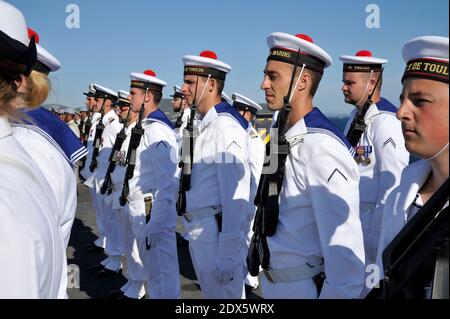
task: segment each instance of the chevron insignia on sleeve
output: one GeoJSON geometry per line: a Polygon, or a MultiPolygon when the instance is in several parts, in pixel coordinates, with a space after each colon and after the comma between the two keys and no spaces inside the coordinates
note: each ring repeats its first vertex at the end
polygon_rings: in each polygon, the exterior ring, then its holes
{"type": "Polygon", "coordinates": [[[165,142],[163,141],[159,141],[161,142],[157,143],[156,148],[158,148],[161,144],[165,147],[167,148],[167,146],[165,142]]]}
{"type": "Polygon", "coordinates": [[[390,136],[390,138],[386,140],[383,144],[383,148],[386,147],[390,142],[394,148],[396,148],[396,144],[392,138],[390,136]]]}
{"type": "Polygon", "coordinates": [[[336,167],[333,172],[328,179],[328,183],[330,181],[335,174],[336,173],[340,174],[347,182],[348,180],[345,175],[340,172],[336,167]]]}
{"type": "Polygon", "coordinates": [[[230,147],[234,145],[238,147],[238,148],[242,148],[238,145],[240,144],[238,144],[234,141],[232,142],[228,145],[226,149],[228,150],[230,147]]]}

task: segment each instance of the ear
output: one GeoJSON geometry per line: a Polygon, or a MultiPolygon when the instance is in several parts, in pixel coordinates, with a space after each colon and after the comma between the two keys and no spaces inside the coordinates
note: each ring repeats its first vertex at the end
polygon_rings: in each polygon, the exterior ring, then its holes
{"type": "Polygon", "coordinates": [[[153,100],[153,93],[149,90],[148,90],[146,95],[145,98],[145,103],[147,103],[153,100]]]}
{"type": "Polygon", "coordinates": [[[14,82],[17,88],[17,90],[18,92],[20,88],[25,84],[27,79],[26,78],[23,74],[21,74],[19,79],[18,80],[14,80],[14,82]]]}
{"type": "Polygon", "coordinates": [[[372,78],[370,80],[368,92],[368,94],[373,93],[375,89],[375,84],[376,86],[377,80],[379,75],[374,75],[376,76],[372,76],[372,78]]]}
{"type": "Polygon", "coordinates": [[[311,85],[312,81],[312,79],[311,75],[307,72],[303,72],[302,77],[298,82],[297,88],[296,89],[300,91],[304,90],[311,85]]]}
{"type": "Polygon", "coordinates": [[[213,88],[217,87],[217,83],[216,79],[212,78],[210,78],[208,82],[208,90],[210,93],[215,89],[213,88]]]}

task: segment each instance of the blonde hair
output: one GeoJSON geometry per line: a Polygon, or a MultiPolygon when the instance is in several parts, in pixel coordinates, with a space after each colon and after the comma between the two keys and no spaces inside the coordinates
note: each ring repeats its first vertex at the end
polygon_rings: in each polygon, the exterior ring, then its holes
{"type": "Polygon", "coordinates": [[[27,93],[25,97],[25,101],[26,105],[30,108],[34,108],[40,106],[47,98],[49,94],[51,88],[51,84],[46,74],[33,70],[30,75],[27,79],[27,84],[28,88],[27,93]]]}

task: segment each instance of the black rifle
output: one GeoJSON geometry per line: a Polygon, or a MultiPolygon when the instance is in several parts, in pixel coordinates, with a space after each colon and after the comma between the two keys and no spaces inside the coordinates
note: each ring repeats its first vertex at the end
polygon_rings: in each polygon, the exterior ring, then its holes
{"type": "Polygon", "coordinates": [[[126,134],[125,132],[130,114],[131,110],[130,106],[126,119],[124,121],[123,126],[120,132],[116,136],[115,142],[112,149],[109,159],[109,165],[106,173],[105,178],[100,191],[103,196],[107,190],[110,195],[112,191],[111,185],[112,186],[111,174],[114,172],[117,160],[118,155],[126,138],[126,134]]]}
{"type": "Polygon", "coordinates": [[[185,128],[183,133],[182,148],[182,157],[179,166],[181,169],[181,173],[179,189],[179,194],[176,207],[178,215],[181,216],[186,212],[186,192],[190,190],[190,186],[192,170],[193,160],[194,138],[194,119],[197,106],[196,105],[196,96],[198,84],[198,76],[197,78],[195,92],[193,103],[191,107],[189,120],[185,128]]]}
{"type": "MultiPolygon", "coordinates": [[[[447,180],[415,215],[403,228],[386,248],[382,255],[384,271],[384,280],[381,281],[380,288],[373,288],[366,299],[412,298],[416,299],[424,297],[424,287],[431,282],[432,279],[437,257],[446,254],[448,259],[449,227],[449,207],[442,208],[449,199],[449,180],[447,180]]],[[[448,281],[446,285],[448,292],[448,281]]]]}
{"type": "Polygon", "coordinates": [[[371,105],[373,104],[372,97],[375,92],[384,71],[384,66],[378,78],[372,93],[369,94],[367,99],[363,107],[361,114],[357,114],[352,122],[352,123],[346,137],[350,144],[354,147],[357,145],[360,139],[366,128],[366,125],[364,119],[367,112],[371,105]]]}
{"type": "MultiPolygon", "coordinates": [[[[183,123],[183,121],[182,121],[185,110],[183,109],[178,117],[177,117],[174,127],[177,128],[181,127],[183,123]]],[[[184,101],[184,96],[182,96],[181,99],[180,104],[180,108],[182,107],[183,99],[184,101]]]]}
{"type": "Polygon", "coordinates": [[[285,165],[286,159],[290,151],[290,146],[285,136],[285,128],[288,116],[291,110],[290,99],[297,69],[301,50],[299,50],[295,64],[292,73],[289,89],[287,94],[284,98],[283,108],[279,114],[276,124],[278,130],[277,134],[266,147],[266,154],[269,153],[270,161],[266,161],[264,166],[269,168],[271,163],[277,163],[277,169],[275,173],[262,173],[254,203],[257,207],[253,228],[254,234],[251,241],[247,258],[247,265],[250,273],[253,277],[258,275],[260,265],[264,270],[269,266],[270,254],[266,238],[274,235],[277,227],[279,214],[279,206],[278,202],[285,172],[285,165]]]}
{"type": "Polygon", "coordinates": [[[144,133],[144,129],[142,127],[143,114],[145,109],[145,99],[149,88],[146,88],[143,101],[140,109],[139,114],[138,120],[136,126],[132,130],[130,139],[130,143],[128,148],[126,161],[127,167],[124,178],[123,186],[121,195],[119,199],[120,204],[123,208],[126,204],[129,193],[129,180],[133,177],[136,161],[136,152],[139,145],[142,137],[144,133]]]}
{"type": "Polygon", "coordinates": [[[86,143],[89,137],[90,131],[90,130],[92,126],[91,120],[92,122],[92,117],[88,117],[87,120],[84,125],[84,136],[85,136],[84,140],[86,143]]]}
{"type": "Polygon", "coordinates": [[[104,111],[104,107],[106,100],[106,98],[104,98],[100,112],[101,113],[101,117],[97,125],[96,126],[96,131],[94,139],[94,147],[92,156],[90,166],[89,165],[90,172],[94,172],[94,171],[97,167],[97,157],[99,153],[99,150],[102,136],[105,126],[103,123],[104,111]]]}

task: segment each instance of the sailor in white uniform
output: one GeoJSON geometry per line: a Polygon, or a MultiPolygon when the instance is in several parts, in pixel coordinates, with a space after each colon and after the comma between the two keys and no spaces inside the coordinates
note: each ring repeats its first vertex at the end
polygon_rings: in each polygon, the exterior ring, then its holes
{"type": "MultiPolygon", "coordinates": [[[[130,215],[132,229],[137,242],[139,253],[147,275],[147,293],[150,299],[176,299],[180,297],[179,271],[175,232],[176,220],[176,199],[179,173],[177,152],[178,148],[173,125],[162,111],[157,108],[162,98],[162,90],[167,84],[156,76],[155,71],[147,70],[143,73],[131,73],[130,98],[133,112],[138,113],[142,112],[142,127],[144,131],[136,150],[128,150],[128,152],[135,152],[135,165],[132,177],[129,181],[129,189],[127,209],[130,215]]],[[[130,141],[131,146],[134,141],[130,141]]]]}
{"type": "Polygon", "coordinates": [[[141,259],[140,259],[136,241],[131,225],[131,219],[127,208],[120,205],[119,199],[121,194],[126,167],[126,159],[132,130],[136,125],[138,114],[131,111],[130,107],[129,92],[122,90],[118,92],[119,98],[117,103],[120,110],[119,115],[123,122],[127,121],[125,132],[126,137],[123,143],[119,153],[117,153],[115,168],[111,175],[111,194],[107,195],[105,200],[119,216],[119,228],[123,254],[125,255],[127,268],[126,271],[127,282],[118,290],[110,292],[109,297],[124,299],[128,298],[133,299],[142,299],[145,295],[145,286],[146,274],[141,259]]]}
{"type": "MultiPolygon", "coordinates": [[[[11,105],[16,93],[22,96],[27,96],[27,76],[29,76],[37,57],[34,37],[29,40],[25,20],[21,12],[6,2],[0,1],[0,79],[2,86],[2,92],[11,92],[10,96],[1,94],[0,99],[0,211],[2,221],[0,225],[0,298],[58,298],[61,284],[61,277],[65,260],[63,236],[58,221],[58,208],[50,187],[39,169],[14,137],[7,115],[18,115],[11,105]]],[[[43,101],[37,101],[31,107],[36,106],[43,101]]]]}
{"type": "MultiPolygon", "coordinates": [[[[109,163],[109,157],[115,141],[117,134],[122,128],[118,117],[112,105],[118,98],[117,92],[101,86],[97,84],[94,85],[96,91],[95,96],[96,103],[95,111],[102,113],[100,120],[104,124],[104,129],[101,136],[98,155],[96,159],[97,161],[93,183],[97,192],[97,209],[96,213],[102,220],[104,227],[106,242],[105,251],[109,257],[100,263],[105,267],[98,272],[99,277],[104,277],[112,275],[119,272],[122,268],[121,258],[122,254],[118,220],[119,222],[118,214],[113,214],[111,207],[104,202],[104,196],[100,192],[109,163]]],[[[92,162],[94,155],[89,159],[92,162]]]]}
{"type": "Polygon", "coordinates": [[[276,232],[267,239],[270,256],[269,266],[264,272],[261,282],[263,297],[270,298],[358,298],[361,292],[364,280],[364,252],[362,231],[359,216],[359,174],[357,166],[351,155],[352,148],[345,138],[338,130],[321,112],[318,108],[313,107],[313,98],[325,68],[330,66],[332,61],[329,55],[312,41],[309,36],[303,34],[293,35],[278,32],[268,35],[267,42],[270,50],[261,87],[265,92],[268,108],[274,111],[281,109],[285,95],[292,108],[287,120],[287,130],[285,134],[290,146],[290,152],[286,160],[285,172],[279,199],[279,216],[276,232]],[[322,287],[316,286],[313,278],[322,272],[326,275],[322,287]],[[297,63],[298,67],[293,78],[293,66],[297,63]],[[290,80],[293,84],[291,93],[288,97],[290,80]]]}
{"type": "MultiPolygon", "coordinates": [[[[233,102],[233,107],[237,109],[242,116],[249,122],[248,160],[248,162],[251,174],[249,202],[248,227],[246,231],[246,237],[247,245],[249,245],[253,234],[252,227],[256,209],[254,202],[258,187],[259,182],[263,167],[265,154],[265,146],[261,137],[255,129],[252,124],[253,121],[256,116],[257,112],[262,110],[262,108],[259,104],[248,98],[238,93],[232,94],[233,102]]],[[[259,284],[258,277],[247,274],[244,282],[255,290],[259,284]]],[[[247,256],[247,251],[245,251],[244,260],[247,256]]]]}
{"type": "Polygon", "coordinates": [[[95,175],[95,169],[93,173],[90,170],[91,157],[93,152],[96,127],[101,117],[99,110],[96,110],[95,91],[95,82],[89,85],[88,92],[83,93],[86,97],[86,104],[91,114],[88,125],[89,129],[86,144],[88,150],[88,154],[83,168],[80,173],[86,181],[82,183],[90,189],[90,196],[93,209],[96,214],[96,223],[99,237],[95,240],[93,244],[86,247],[86,252],[93,253],[103,252],[106,245],[105,228],[103,219],[99,211],[97,200],[97,191],[95,183],[93,183],[95,175]]]}
{"type": "Polygon", "coordinates": [[[78,138],[80,138],[80,131],[78,125],[75,121],[75,116],[76,112],[74,108],[66,108],[65,110],[64,108],[65,117],[65,121],[69,127],[78,138]]]}
{"type": "MultiPolygon", "coordinates": [[[[86,156],[87,150],[70,130],[65,123],[56,118],[48,111],[41,107],[25,112],[31,118],[31,122],[27,121],[19,124],[15,124],[13,128],[15,137],[40,168],[52,189],[60,209],[60,222],[64,235],[64,240],[67,246],[70,236],[71,229],[75,216],[77,202],[76,183],[76,178],[74,171],[77,161],[86,156]]],[[[58,60],[50,53],[37,43],[37,61],[33,68],[33,72],[38,72],[47,77],[48,73],[58,71],[61,66],[58,60]]],[[[35,31],[29,28],[29,35],[34,35],[38,40],[39,37],[35,31]]]]}
{"type": "Polygon", "coordinates": [[[175,131],[177,135],[179,140],[181,140],[183,130],[186,126],[190,115],[190,109],[185,98],[184,97],[181,91],[181,87],[177,85],[174,88],[174,94],[169,96],[172,97],[172,107],[174,112],[178,113],[177,119],[174,125],[175,127],[175,131]]]}
{"type": "Polygon", "coordinates": [[[198,135],[195,140],[190,190],[185,192],[186,202],[183,221],[193,264],[204,298],[236,299],[245,297],[242,253],[246,249],[245,232],[248,228],[248,215],[250,183],[250,170],[248,164],[248,122],[229,103],[220,101],[226,75],[232,68],[219,60],[213,51],[204,51],[198,56],[190,55],[183,57],[184,67],[184,81],[182,92],[190,105],[196,105],[201,120],[198,124],[198,135]]]}
{"type": "MultiPolygon", "coordinates": [[[[25,112],[32,120],[13,125],[14,136],[38,166],[48,182],[55,197],[59,210],[57,218],[62,231],[63,239],[67,248],[75,216],[77,203],[77,196],[75,168],[78,160],[87,155],[87,150],[66,124],[55,117],[48,111],[41,107],[25,112]]],[[[37,44],[37,62],[33,68],[33,72],[37,72],[46,78],[49,73],[57,71],[61,66],[59,62],[53,55],[37,44]]],[[[62,298],[66,297],[67,283],[67,263],[66,258],[62,274],[61,287],[59,297],[62,298]]],[[[34,35],[38,39],[38,35],[29,28],[29,35],[34,35]]],[[[49,85],[46,89],[48,95],[49,85]]]]}
{"type": "Polygon", "coordinates": [[[375,262],[384,205],[387,197],[394,188],[398,186],[402,170],[409,164],[409,154],[404,146],[404,140],[401,130],[401,123],[396,117],[397,108],[387,100],[381,97],[382,67],[388,60],[373,57],[371,51],[361,50],[354,56],[344,55],[339,58],[343,63],[343,82],[342,91],[345,97],[345,102],[356,106],[351,114],[344,132],[355,150],[355,157],[360,173],[360,217],[363,229],[366,258],[366,264],[371,264],[375,262]],[[355,124],[358,116],[366,126],[364,130],[355,130],[355,124]],[[372,103],[368,102],[369,96],[372,103]]]}
{"type": "Polygon", "coordinates": [[[449,41],[448,37],[432,36],[421,36],[408,41],[403,48],[403,57],[407,66],[402,79],[403,89],[400,98],[401,105],[396,116],[401,120],[403,133],[407,150],[421,159],[405,168],[402,174],[400,184],[389,196],[385,205],[377,258],[377,264],[380,268],[380,273],[383,277],[383,268],[382,257],[383,251],[408,222],[441,186],[449,178],[449,149],[449,101],[448,84],[449,41]]]}

